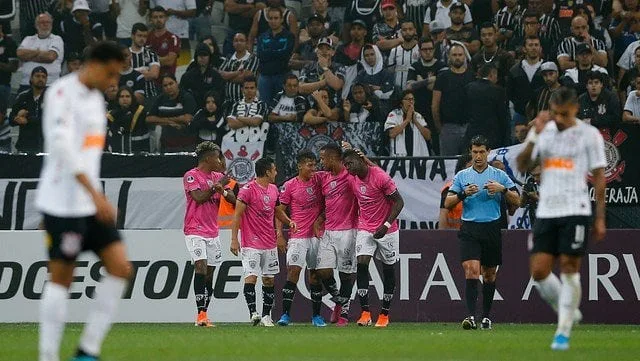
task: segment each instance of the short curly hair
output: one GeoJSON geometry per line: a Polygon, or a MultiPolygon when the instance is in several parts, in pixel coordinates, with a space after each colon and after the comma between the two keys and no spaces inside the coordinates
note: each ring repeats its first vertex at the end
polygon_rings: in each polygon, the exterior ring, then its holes
{"type": "Polygon", "coordinates": [[[211,141],[205,141],[198,144],[195,151],[196,155],[197,156],[199,161],[203,160],[209,153],[217,151],[221,153],[221,148],[215,143],[211,141]]]}

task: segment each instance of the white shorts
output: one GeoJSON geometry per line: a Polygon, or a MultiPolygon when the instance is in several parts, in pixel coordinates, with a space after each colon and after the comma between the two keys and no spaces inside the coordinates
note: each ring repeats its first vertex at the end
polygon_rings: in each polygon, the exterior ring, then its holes
{"type": "Polygon", "coordinates": [[[241,250],[241,257],[244,276],[252,276],[273,277],[280,272],[277,248],[267,249],[258,249],[243,247],[241,250]]]}
{"type": "Polygon", "coordinates": [[[399,231],[387,234],[380,239],[374,239],[373,234],[369,232],[358,229],[356,239],[356,256],[366,255],[369,256],[374,256],[384,263],[390,265],[396,263],[399,259],[399,231]]]}
{"type": "Polygon", "coordinates": [[[219,237],[211,238],[205,238],[201,236],[193,235],[185,235],[185,241],[188,252],[193,262],[201,260],[207,260],[207,266],[216,266],[220,264],[222,260],[222,254],[221,245],[219,237]]]}
{"type": "Polygon", "coordinates": [[[310,238],[297,238],[299,239],[292,238],[288,240],[287,259],[287,266],[296,266],[303,267],[306,265],[308,269],[313,270],[317,268],[317,264],[318,250],[320,241],[315,237],[310,238]]]}
{"type": "Polygon", "coordinates": [[[355,251],[356,245],[356,230],[342,230],[338,231],[325,231],[323,238],[320,241],[317,260],[317,269],[336,269],[340,272],[345,273],[355,273],[357,266],[356,255],[355,251]]]}

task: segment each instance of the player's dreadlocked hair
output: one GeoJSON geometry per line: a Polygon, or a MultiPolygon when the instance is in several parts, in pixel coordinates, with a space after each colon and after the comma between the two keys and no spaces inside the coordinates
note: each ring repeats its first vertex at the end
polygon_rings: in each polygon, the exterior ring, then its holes
{"type": "Polygon", "coordinates": [[[198,157],[198,161],[201,161],[212,152],[213,152],[217,151],[221,153],[221,150],[219,146],[213,142],[209,141],[204,141],[197,145],[195,152],[197,157],[198,157]]]}

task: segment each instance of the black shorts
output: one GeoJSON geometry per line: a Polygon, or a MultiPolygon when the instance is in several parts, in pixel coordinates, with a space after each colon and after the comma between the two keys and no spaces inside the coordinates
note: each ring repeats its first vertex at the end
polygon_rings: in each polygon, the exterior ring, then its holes
{"type": "Polygon", "coordinates": [[[530,253],[548,253],[556,256],[560,254],[577,256],[581,256],[585,254],[587,248],[589,228],[591,221],[591,217],[587,216],[567,216],[569,217],[551,218],[537,218],[533,228],[533,246],[530,253]]]}
{"type": "Polygon", "coordinates": [[[44,224],[46,233],[49,259],[65,260],[71,262],[75,261],[80,252],[89,250],[98,253],[110,244],[122,240],[119,231],[114,226],[106,225],[97,221],[95,216],[81,217],[57,217],[44,214],[44,224]]]}
{"type": "Polygon", "coordinates": [[[483,223],[463,221],[458,235],[460,242],[460,248],[461,262],[472,260],[479,260],[482,266],[491,267],[497,266],[502,264],[502,244],[500,224],[500,220],[483,223]]]}

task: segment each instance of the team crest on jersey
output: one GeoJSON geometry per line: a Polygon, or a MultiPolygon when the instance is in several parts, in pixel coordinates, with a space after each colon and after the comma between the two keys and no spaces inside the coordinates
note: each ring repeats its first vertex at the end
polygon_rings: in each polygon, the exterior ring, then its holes
{"type": "Polygon", "coordinates": [[[269,195],[264,195],[263,197],[263,201],[265,204],[269,204],[271,199],[269,195]]]}
{"type": "Polygon", "coordinates": [[[331,181],[330,183],[330,187],[331,189],[335,189],[337,186],[337,181],[331,181]]]}
{"type": "MultiPolygon", "coordinates": [[[[605,150],[605,156],[607,161],[607,165],[605,168],[605,174],[606,182],[609,183],[614,180],[621,181],[621,175],[624,173],[626,165],[625,161],[621,159],[621,156],[618,147],[626,141],[628,137],[624,131],[618,130],[613,137],[607,128],[601,131],[604,140],[605,150]]],[[[589,174],[589,181],[592,181],[592,176],[589,174]]]]}
{"type": "Polygon", "coordinates": [[[258,263],[254,260],[250,260],[252,261],[249,261],[249,267],[253,269],[254,268],[256,268],[257,264],[258,263]]]}
{"type": "Polygon", "coordinates": [[[195,256],[200,257],[202,254],[202,249],[198,248],[193,250],[195,251],[194,252],[195,256]]]}
{"type": "Polygon", "coordinates": [[[315,194],[314,193],[313,187],[307,187],[306,190],[307,194],[311,195],[315,194]]]}
{"type": "Polygon", "coordinates": [[[134,82],[131,80],[127,80],[126,82],[126,86],[132,88],[134,86],[134,82]]]}
{"type": "Polygon", "coordinates": [[[606,104],[600,104],[598,107],[598,111],[597,111],[599,115],[603,115],[606,114],[607,110],[606,104]]]}
{"type": "Polygon", "coordinates": [[[168,48],[168,44],[165,42],[163,42],[161,46],[161,49],[166,49],[168,48]]]}
{"type": "Polygon", "coordinates": [[[186,179],[187,183],[192,183],[196,180],[195,179],[193,176],[189,175],[186,179]]]}
{"type": "Polygon", "coordinates": [[[365,185],[361,185],[359,188],[361,194],[366,194],[367,190],[367,187],[365,185]]]}
{"type": "Polygon", "coordinates": [[[208,184],[209,188],[212,188],[214,186],[214,182],[211,180],[207,180],[207,186],[208,184]]]}

